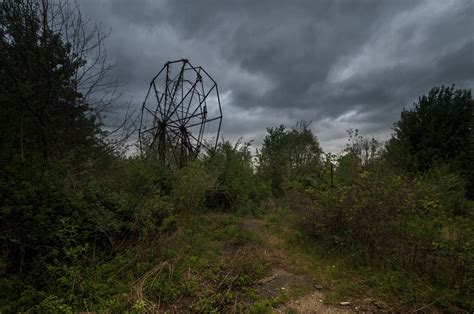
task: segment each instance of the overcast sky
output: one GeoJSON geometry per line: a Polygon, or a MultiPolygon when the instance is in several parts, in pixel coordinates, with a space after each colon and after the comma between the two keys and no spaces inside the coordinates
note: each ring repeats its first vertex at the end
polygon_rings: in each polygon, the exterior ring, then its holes
{"type": "Polygon", "coordinates": [[[412,0],[296,1],[256,1],[151,0],[147,1],[115,0],[80,0],[82,12],[111,33],[106,43],[110,60],[118,62],[113,75],[119,75],[125,85],[121,89],[122,96],[140,108],[152,78],[166,61],[187,58],[194,66],[202,65],[218,83],[224,114],[222,136],[226,139],[235,140],[241,137],[259,144],[269,126],[284,124],[290,126],[303,119],[312,121],[311,126],[325,151],[339,152],[346,143],[346,128],[357,128],[364,135],[384,140],[388,138],[394,122],[398,120],[402,108],[411,106],[416,99],[434,86],[455,84],[459,87],[471,89],[474,85],[474,0],[443,0],[421,1],[412,0]]]}

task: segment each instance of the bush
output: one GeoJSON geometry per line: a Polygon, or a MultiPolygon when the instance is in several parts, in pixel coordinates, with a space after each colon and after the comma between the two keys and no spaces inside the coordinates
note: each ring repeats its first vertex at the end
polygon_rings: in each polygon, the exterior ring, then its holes
{"type": "Polygon", "coordinates": [[[16,266],[20,268],[28,268],[37,256],[54,255],[63,255],[65,250],[88,243],[92,241],[99,244],[107,242],[108,236],[118,233],[124,227],[119,216],[121,215],[121,200],[116,194],[108,193],[92,183],[85,186],[74,186],[75,181],[69,177],[65,180],[56,169],[47,170],[41,172],[24,164],[20,164],[13,166],[7,166],[1,174],[0,194],[3,201],[0,208],[1,224],[1,237],[3,248],[12,259],[21,261],[16,266]]]}
{"type": "MultiPolygon", "coordinates": [[[[139,240],[150,240],[171,228],[168,218],[171,212],[169,197],[162,192],[164,174],[157,167],[137,159],[123,160],[110,156],[107,163],[102,160],[79,162],[70,156],[50,165],[20,162],[10,164],[0,169],[0,247],[2,251],[0,258],[1,289],[0,298],[0,311],[48,310],[55,307],[58,311],[78,304],[81,309],[84,300],[94,295],[97,286],[102,284],[89,274],[96,272],[98,262],[104,266],[129,247],[123,243],[135,243],[139,240]]],[[[113,268],[115,261],[108,266],[113,268]]]]}
{"type": "Polygon", "coordinates": [[[287,188],[295,183],[299,184],[299,180],[304,177],[310,178],[309,174],[313,173],[317,169],[320,164],[320,156],[322,152],[318,140],[309,127],[311,124],[305,121],[301,121],[289,130],[284,125],[274,128],[267,128],[267,134],[263,140],[262,146],[257,155],[258,163],[258,175],[261,180],[271,187],[271,191],[274,196],[282,196],[287,188]]]}
{"type": "Polygon", "coordinates": [[[186,212],[203,209],[205,204],[205,195],[211,190],[214,185],[214,179],[206,170],[200,161],[197,160],[190,163],[175,173],[173,180],[173,188],[171,193],[171,197],[175,208],[178,212],[186,212]]]}
{"type": "Polygon", "coordinates": [[[228,142],[224,142],[219,144],[216,150],[212,152],[205,158],[204,163],[206,167],[215,179],[215,183],[214,188],[207,193],[206,200],[206,205],[210,208],[222,210],[254,210],[259,201],[266,197],[269,194],[265,188],[266,187],[262,182],[258,181],[254,173],[249,143],[241,144],[238,142],[233,146],[228,142]]]}
{"type": "Polygon", "coordinates": [[[393,164],[405,171],[423,173],[436,166],[449,164],[452,170],[457,172],[465,179],[468,186],[467,195],[474,199],[474,162],[472,157],[474,153],[474,102],[471,90],[457,89],[453,86],[449,87],[444,86],[432,88],[427,95],[421,96],[411,109],[403,109],[399,121],[394,124],[394,133],[388,143],[386,157],[393,164]]]}
{"type": "Polygon", "coordinates": [[[307,233],[341,252],[353,252],[359,263],[366,265],[388,266],[416,273],[429,279],[433,284],[447,286],[454,290],[463,306],[468,308],[473,305],[469,303],[473,294],[472,277],[474,273],[474,254],[473,231],[472,203],[463,198],[465,183],[460,177],[450,172],[447,167],[430,170],[424,177],[412,178],[401,176],[392,171],[381,160],[357,172],[348,183],[336,181],[335,188],[324,191],[313,191],[314,207],[302,210],[302,226],[307,233]]]}

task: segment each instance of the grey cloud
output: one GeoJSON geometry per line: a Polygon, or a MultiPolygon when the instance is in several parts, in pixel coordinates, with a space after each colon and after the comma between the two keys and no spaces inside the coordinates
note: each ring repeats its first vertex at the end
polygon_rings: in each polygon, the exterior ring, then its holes
{"type": "Polygon", "coordinates": [[[471,88],[474,81],[474,4],[470,1],[348,1],[255,1],[251,0],[233,1],[163,1],[90,0],[81,2],[84,13],[113,31],[107,43],[110,57],[120,63],[113,74],[120,74],[126,85],[122,92],[139,106],[142,101],[150,79],[166,61],[186,57],[194,64],[204,66],[218,82],[221,94],[225,94],[223,135],[230,139],[245,137],[261,139],[267,126],[296,123],[299,119],[313,120],[312,125],[325,149],[336,151],[343,147],[346,127],[358,128],[365,134],[387,138],[403,107],[408,107],[420,95],[427,92],[432,86],[456,84],[460,87],[471,88]]]}

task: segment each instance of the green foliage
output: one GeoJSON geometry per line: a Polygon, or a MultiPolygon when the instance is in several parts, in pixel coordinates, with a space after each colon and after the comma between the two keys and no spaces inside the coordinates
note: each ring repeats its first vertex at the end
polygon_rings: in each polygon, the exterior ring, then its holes
{"type": "Polygon", "coordinates": [[[22,311],[36,309],[43,311],[60,311],[70,309],[83,309],[85,299],[90,307],[123,311],[127,301],[113,294],[129,292],[131,278],[119,276],[120,270],[135,265],[136,245],[142,242],[148,245],[156,239],[175,230],[176,221],[173,217],[169,198],[160,188],[159,172],[149,171],[154,168],[135,159],[123,161],[117,159],[107,168],[103,168],[102,162],[78,164],[72,170],[70,161],[66,159],[57,162],[55,167],[37,169],[25,163],[12,164],[0,171],[0,194],[3,201],[0,207],[0,243],[2,250],[0,269],[2,274],[0,300],[0,311],[22,311]],[[99,172],[106,173],[101,177],[96,177],[99,172]],[[117,279],[111,286],[110,279],[117,279]]]}
{"type": "Polygon", "coordinates": [[[219,143],[218,147],[207,155],[204,161],[206,167],[215,179],[215,187],[208,193],[206,202],[208,207],[223,210],[240,210],[253,211],[258,203],[260,201],[268,195],[264,185],[255,177],[250,148],[250,143],[241,144],[239,140],[234,146],[228,142],[219,143]]]}
{"type": "Polygon", "coordinates": [[[80,71],[87,62],[72,51],[72,44],[64,41],[61,34],[52,30],[50,22],[43,16],[49,16],[51,12],[47,12],[47,6],[39,1],[8,1],[2,2],[2,17],[0,21],[0,58],[1,62],[0,79],[0,123],[2,127],[0,138],[0,162],[10,160],[15,157],[53,159],[79,147],[89,151],[101,144],[101,131],[98,125],[98,118],[77,88],[80,71]]]}
{"type": "Polygon", "coordinates": [[[73,311],[71,307],[66,304],[64,300],[53,295],[46,298],[34,309],[40,312],[46,312],[65,313],[73,313],[73,311]]]}
{"type": "Polygon", "coordinates": [[[319,241],[340,252],[350,251],[354,262],[359,264],[380,267],[388,266],[392,269],[422,276],[434,286],[449,287],[454,292],[439,301],[438,305],[447,304],[451,307],[461,306],[467,309],[472,307],[470,300],[474,292],[471,285],[474,260],[474,245],[469,239],[473,237],[473,203],[464,198],[465,181],[457,174],[452,172],[449,166],[433,168],[421,176],[415,177],[402,175],[381,158],[372,158],[366,163],[359,155],[348,152],[340,158],[336,169],[332,188],[310,190],[313,198],[313,205],[303,208],[301,212],[301,224],[306,233],[319,241]]]}
{"type": "MultiPolygon", "coordinates": [[[[88,160],[79,163],[75,154],[57,161],[54,166],[43,167],[20,162],[1,169],[0,192],[3,201],[0,207],[0,241],[2,252],[0,267],[3,277],[0,283],[6,293],[0,294],[0,298],[4,311],[22,311],[32,309],[81,310],[85,299],[92,308],[122,310],[128,307],[126,299],[115,296],[132,278],[116,276],[117,268],[135,266],[136,260],[128,264],[120,257],[134,252],[133,245],[148,245],[174,233],[180,221],[175,214],[182,212],[188,215],[207,208],[210,204],[217,209],[228,209],[213,205],[211,196],[224,190],[231,209],[236,210],[246,206],[255,207],[260,198],[247,147],[241,148],[228,144],[203,161],[197,160],[174,172],[162,168],[159,164],[136,158],[120,159],[114,156],[104,156],[92,162],[88,160]],[[102,282],[111,272],[118,281],[113,289],[104,288],[102,282]],[[105,268],[97,267],[98,260],[105,268]],[[23,289],[25,285],[32,288],[23,289]]],[[[162,281],[158,280],[149,288],[164,299],[174,300],[177,295],[195,289],[186,278],[181,285],[178,277],[170,282],[165,275],[162,281]]],[[[237,231],[235,221],[224,227],[225,233],[216,236],[226,239],[232,238],[232,245],[249,245],[257,241],[253,235],[237,231]]],[[[197,237],[194,233],[195,247],[200,240],[205,245],[210,239],[197,237]]],[[[242,277],[232,284],[248,282],[242,277]]],[[[138,301],[131,310],[144,305],[138,301]]],[[[137,269],[150,267],[136,264],[137,269]]]]}
{"type": "Polygon", "coordinates": [[[71,304],[75,302],[75,295],[80,295],[84,270],[89,264],[85,256],[104,257],[115,249],[120,235],[130,231],[129,221],[132,215],[125,204],[123,195],[111,189],[100,180],[108,163],[116,159],[113,153],[103,142],[103,136],[97,116],[78,89],[78,78],[86,63],[81,55],[73,52],[75,47],[59,32],[57,4],[48,6],[47,1],[5,1],[1,3],[2,15],[0,22],[0,134],[0,237],[2,276],[1,311],[23,311],[27,310],[72,312],[71,304]]]}
{"type": "Polygon", "coordinates": [[[249,234],[249,230],[238,228],[239,218],[233,214],[223,213],[190,213],[192,219],[179,219],[180,229],[184,231],[178,236],[161,242],[162,251],[160,255],[165,261],[157,264],[155,261],[142,270],[143,277],[149,278],[143,283],[143,289],[139,299],[133,300],[133,304],[142,303],[146,310],[150,304],[160,304],[163,312],[170,305],[178,305],[178,310],[175,306],[170,307],[179,312],[193,311],[206,312],[229,312],[242,299],[246,301],[247,296],[245,292],[251,290],[256,278],[260,277],[265,270],[265,265],[253,248],[255,243],[255,235],[249,234]],[[233,246],[236,250],[228,250],[229,246],[233,246]]]}
{"type": "Polygon", "coordinates": [[[171,181],[172,176],[169,170],[165,169],[160,163],[153,160],[145,159],[139,157],[133,156],[117,163],[114,170],[110,175],[108,184],[114,188],[131,196],[136,196],[136,199],[132,199],[129,201],[136,202],[158,190],[162,194],[168,194],[171,189],[172,182],[171,181]]]}
{"type": "Polygon", "coordinates": [[[200,161],[194,161],[184,167],[177,172],[174,178],[173,187],[171,196],[175,207],[178,212],[186,212],[194,210],[203,210],[205,203],[205,198],[206,194],[214,185],[213,179],[206,170],[200,161]]]}
{"type": "MultiPolygon", "coordinates": [[[[115,218],[111,211],[120,205],[120,200],[113,195],[99,192],[94,184],[80,187],[72,187],[73,182],[69,181],[65,183],[53,169],[45,172],[39,172],[24,164],[7,166],[2,172],[1,193],[3,201],[1,206],[2,238],[5,242],[7,252],[14,255],[22,253],[24,262],[28,264],[29,259],[44,250],[57,255],[61,252],[50,251],[51,246],[62,250],[84,244],[97,237],[97,232],[100,238],[105,237],[105,233],[119,232],[121,225],[115,218]],[[100,220],[104,221],[103,229],[96,229],[95,224],[100,220]]],[[[20,263],[18,267],[26,267],[20,263]]]]}
{"type": "Polygon", "coordinates": [[[349,129],[347,132],[349,136],[348,142],[344,151],[348,155],[351,157],[353,163],[359,167],[366,166],[370,164],[379,157],[382,150],[382,145],[374,138],[369,139],[365,138],[359,134],[359,130],[355,129],[356,130],[349,129]]]}
{"type": "Polygon", "coordinates": [[[407,171],[424,172],[436,165],[445,164],[451,165],[452,169],[459,172],[468,182],[470,195],[474,189],[474,141],[474,102],[470,90],[462,90],[443,86],[431,89],[428,94],[420,97],[418,101],[411,110],[403,110],[400,119],[395,125],[395,132],[387,147],[387,156],[392,163],[398,167],[407,171]]]}
{"type": "Polygon", "coordinates": [[[293,180],[302,178],[315,171],[320,162],[320,156],[322,152],[317,139],[309,128],[309,123],[302,121],[289,131],[283,124],[276,128],[268,128],[266,137],[264,138],[261,149],[258,155],[258,166],[257,170],[260,177],[271,186],[272,193],[277,196],[283,194],[285,189],[290,185],[293,180]]]}

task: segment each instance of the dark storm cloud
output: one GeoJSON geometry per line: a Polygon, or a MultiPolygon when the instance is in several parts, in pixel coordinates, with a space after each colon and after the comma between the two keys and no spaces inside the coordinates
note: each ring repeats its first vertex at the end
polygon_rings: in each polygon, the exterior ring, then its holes
{"type": "Polygon", "coordinates": [[[150,79],[166,61],[186,57],[194,64],[204,66],[219,84],[225,115],[223,134],[227,138],[261,139],[267,125],[292,124],[301,119],[311,120],[324,149],[338,151],[344,143],[346,127],[358,128],[365,134],[386,138],[403,107],[408,107],[420,95],[427,92],[432,86],[454,84],[464,88],[472,88],[474,80],[474,3],[470,1],[299,1],[133,1],[81,1],[83,12],[113,31],[107,43],[109,56],[120,64],[115,70],[126,84],[122,92],[139,106],[143,98],[150,79]]]}

